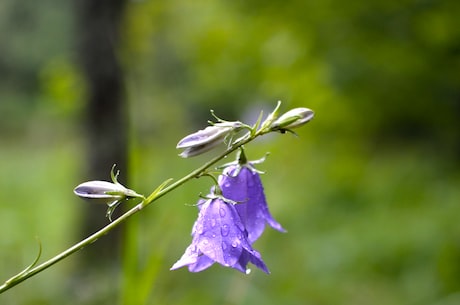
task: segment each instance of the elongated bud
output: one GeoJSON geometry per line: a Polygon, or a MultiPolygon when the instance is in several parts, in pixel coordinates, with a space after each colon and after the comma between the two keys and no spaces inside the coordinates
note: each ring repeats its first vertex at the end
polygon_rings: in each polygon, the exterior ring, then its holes
{"type": "Polygon", "coordinates": [[[113,182],[101,181],[90,181],[82,183],[74,189],[74,193],[78,196],[91,202],[99,203],[108,205],[108,208],[106,214],[110,221],[112,221],[111,217],[116,208],[120,204],[125,200],[133,198],[140,198],[145,199],[144,196],[139,194],[132,190],[125,187],[117,182],[117,177],[118,173],[115,175],[112,168],[112,173],[111,173],[113,182]]]}
{"type": "Polygon", "coordinates": [[[275,120],[271,126],[272,131],[279,131],[284,132],[293,128],[296,128],[305,124],[311,120],[314,116],[314,112],[310,109],[301,107],[302,108],[295,108],[285,113],[275,120]]]}
{"type": "Polygon", "coordinates": [[[110,205],[111,203],[125,199],[137,197],[141,196],[132,190],[126,188],[122,185],[118,183],[113,183],[105,181],[99,181],[95,180],[82,183],[74,189],[74,193],[81,198],[86,199],[92,202],[106,204],[110,205]]]}
{"type": "Polygon", "coordinates": [[[115,171],[116,164],[112,166],[111,173],[111,178],[112,182],[95,180],[82,183],[75,187],[74,192],[76,195],[91,202],[99,203],[108,205],[106,216],[112,221],[111,217],[114,211],[120,203],[121,204],[125,200],[133,198],[140,198],[145,200],[144,196],[139,194],[132,190],[125,187],[119,183],[117,179],[120,171],[115,171]]]}
{"type": "Polygon", "coordinates": [[[208,144],[213,142],[222,140],[232,129],[231,127],[209,126],[203,130],[199,130],[199,131],[189,135],[180,140],[176,147],[177,149],[194,147],[208,144]]]}
{"type": "Polygon", "coordinates": [[[221,143],[220,139],[215,141],[210,142],[200,145],[192,146],[187,148],[180,154],[178,155],[183,158],[187,158],[199,155],[208,151],[212,149],[216,146],[220,144],[221,143]]]}
{"type": "Polygon", "coordinates": [[[176,148],[181,149],[186,149],[179,155],[184,158],[195,156],[205,152],[213,148],[219,144],[224,141],[225,137],[232,132],[240,129],[243,123],[235,121],[237,122],[226,122],[216,123],[212,126],[209,126],[204,129],[189,135],[180,140],[176,147],[176,148]]]}

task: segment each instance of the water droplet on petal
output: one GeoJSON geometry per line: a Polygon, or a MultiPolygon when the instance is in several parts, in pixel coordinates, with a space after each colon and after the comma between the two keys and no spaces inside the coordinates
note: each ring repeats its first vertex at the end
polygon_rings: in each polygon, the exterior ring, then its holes
{"type": "Polygon", "coordinates": [[[246,268],[245,274],[247,275],[251,273],[251,269],[249,267],[247,270],[246,268]]]}
{"type": "Polygon", "coordinates": [[[222,242],[221,247],[222,245],[222,250],[225,251],[228,247],[227,243],[226,242],[222,242]]]}
{"type": "Polygon", "coordinates": [[[213,229],[216,225],[216,220],[215,219],[211,219],[211,226],[213,229]]]}
{"type": "Polygon", "coordinates": [[[216,253],[214,248],[213,246],[208,239],[203,239],[198,246],[200,252],[204,254],[210,258],[213,259],[216,257],[216,253]]]}
{"type": "Polygon", "coordinates": [[[225,209],[224,208],[220,208],[219,213],[221,217],[225,217],[226,213],[225,209]]]}
{"type": "Polygon", "coordinates": [[[221,227],[221,233],[223,237],[224,237],[228,236],[229,232],[230,228],[229,230],[229,225],[225,224],[221,227]]]}
{"type": "Polygon", "coordinates": [[[198,224],[196,228],[196,232],[199,234],[202,234],[203,232],[203,226],[202,224],[198,224]]]}
{"type": "Polygon", "coordinates": [[[236,248],[238,246],[238,242],[237,241],[233,241],[231,245],[232,245],[233,248],[236,248]]]}
{"type": "Polygon", "coordinates": [[[226,182],[224,185],[225,188],[228,188],[232,185],[228,182],[226,182]]]}

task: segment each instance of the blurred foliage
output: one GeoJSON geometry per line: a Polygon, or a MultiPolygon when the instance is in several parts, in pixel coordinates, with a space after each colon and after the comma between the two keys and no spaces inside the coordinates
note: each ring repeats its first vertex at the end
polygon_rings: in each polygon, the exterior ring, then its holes
{"type": "MultiPolygon", "coordinates": [[[[199,274],[169,270],[191,240],[189,234],[197,212],[193,206],[199,193],[206,193],[211,183],[207,178],[193,181],[132,218],[126,227],[123,266],[83,278],[74,277],[78,254],[0,296],[0,303],[17,304],[73,303],[78,304],[427,304],[447,305],[460,303],[460,170],[459,163],[460,145],[460,2],[452,0],[360,1],[345,4],[338,1],[156,1],[129,1],[123,28],[123,48],[118,51],[125,70],[131,126],[130,174],[133,189],[147,193],[167,178],[179,178],[206,160],[212,153],[189,160],[178,159],[174,144],[183,136],[204,126],[212,108],[220,117],[254,122],[260,108],[267,112],[281,99],[285,110],[301,105],[314,109],[317,117],[299,132],[299,138],[288,135],[272,135],[248,146],[248,156],[256,160],[270,150],[271,156],[258,168],[267,172],[263,179],[272,214],[290,231],[284,235],[269,229],[256,244],[272,273],[269,277],[254,269],[249,276],[217,266],[199,274]]],[[[96,177],[81,177],[82,151],[79,121],[86,92],[75,59],[73,2],[63,1],[20,2],[5,0],[0,6],[0,36],[2,40],[0,64],[0,171],[0,228],[0,276],[5,279],[30,263],[36,252],[35,235],[40,237],[46,259],[78,241],[79,206],[85,205],[70,193],[76,184],[96,177]]]]}

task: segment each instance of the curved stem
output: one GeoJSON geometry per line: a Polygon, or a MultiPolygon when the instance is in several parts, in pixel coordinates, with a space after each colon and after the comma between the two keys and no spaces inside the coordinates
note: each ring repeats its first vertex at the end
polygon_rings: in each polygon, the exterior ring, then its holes
{"type": "Polygon", "coordinates": [[[27,268],[16,275],[5,281],[5,283],[0,286],[0,294],[10,289],[18,284],[50,267],[74,253],[91,244],[101,237],[107,234],[113,229],[146,206],[150,204],[183,184],[189,180],[198,177],[207,169],[243,145],[248,143],[260,135],[267,133],[262,130],[260,130],[251,136],[250,132],[239,141],[224,152],[204,164],[187,175],[154,194],[151,195],[112,222],[95,233],[41,264],[31,268],[27,268]]]}

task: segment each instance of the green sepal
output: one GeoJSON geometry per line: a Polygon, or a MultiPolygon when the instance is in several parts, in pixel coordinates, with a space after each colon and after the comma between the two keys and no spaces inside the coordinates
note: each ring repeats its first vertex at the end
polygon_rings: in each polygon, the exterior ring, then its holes
{"type": "Polygon", "coordinates": [[[260,131],[263,133],[269,132],[269,129],[273,122],[277,119],[280,106],[281,106],[281,101],[279,101],[278,100],[277,105],[274,110],[270,113],[262,124],[260,131]]]}
{"type": "Polygon", "coordinates": [[[106,212],[106,217],[110,220],[108,221],[112,222],[112,218],[111,217],[113,213],[118,206],[122,201],[123,200],[117,200],[113,202],[109,204],[108,203],[108,208],[106,212]]]}

